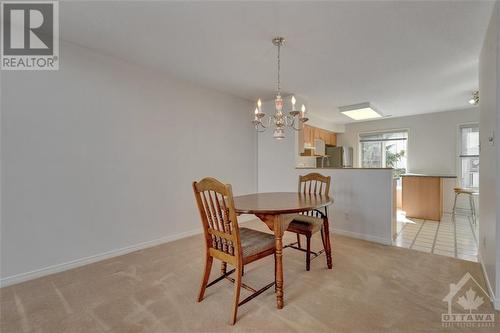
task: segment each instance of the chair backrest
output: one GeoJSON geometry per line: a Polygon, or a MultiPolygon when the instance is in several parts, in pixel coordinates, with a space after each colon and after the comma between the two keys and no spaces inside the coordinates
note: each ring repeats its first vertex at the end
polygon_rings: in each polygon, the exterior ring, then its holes
{"type": "MultiPolygon", "coordinates": [[[[315,195],[313,194],[329,195],[330,182],[331,178],[330,176],[324,176],[318,173],[311,173],[303,176],[299,176],[298,192],[301,193],[315,195]]],[[[300,214],[316,217],[321,217],[322,214],[318,209],[304,212],[300,214]]],[[[324,208],[326,215],[327,207],[324,208]]]]}
{"type": "Polygon", "coordinates": [[[231,185],[222,183],[216,179],[208,177],[198,182],[193,182],[193,188],[196,200],[203,225],[206,244],[208,251],[215,251],[218,256],[229,259],[228,261],[238,260],[241,256],[241,245],[237,220],[237,216],[234,207],[234,203],[231,185]]]}
{"type": "Polygon", "coordinates": [[[331,178],[330,176],[324,176],[318,173],[310,173],[303,176],[299,176],[298,192],[306,194],[316,194],[329,195],[330,182],[331,178]]]}

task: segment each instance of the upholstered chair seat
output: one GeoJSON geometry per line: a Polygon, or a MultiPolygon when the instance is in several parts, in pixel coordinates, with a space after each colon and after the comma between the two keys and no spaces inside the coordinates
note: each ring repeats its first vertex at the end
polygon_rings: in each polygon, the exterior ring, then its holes
{"type": "Polygon", "coordinates": [[[297,214],[296,215],[293,220],[290,224],[288,228],[289,231],[293,231],[297,230],[298,231],[309,232],[313,234],[321,230],[324,222],[322,218],[297,214]]]}
{"type": "Polygon", "coordinates": [[[239,228],[242,247],[242,252],[243,258],[247,258],[259,253],[275,248],[275,239],[274,235],[251,229],[245,228],[239,228]]]}

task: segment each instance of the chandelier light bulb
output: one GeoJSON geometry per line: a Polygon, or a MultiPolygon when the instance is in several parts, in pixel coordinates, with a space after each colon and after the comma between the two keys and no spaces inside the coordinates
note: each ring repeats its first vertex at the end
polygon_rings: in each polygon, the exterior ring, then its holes
{"type": "Polygon", "coordinates": [[[306,109],[304,104],[302,104],[301,110],[303,114],[305,113],[306,109]]]}
{"type": "Polygon", "coordinates": [[[258,108],[256,108],[254,113],[255,113],[256,116],[259,112],[258,108]]]}
{"type": "Polygon", "coordinates": [[[296,100],[294,96],[292,96],[291,101],[292,105],[295,106],[296,102],[296,100]]]}
{"type": "Polygon", "coordinates": [[[260,111],[262,104],[261,99],[258,99],[257,104],[257,105],[260,111]]]}

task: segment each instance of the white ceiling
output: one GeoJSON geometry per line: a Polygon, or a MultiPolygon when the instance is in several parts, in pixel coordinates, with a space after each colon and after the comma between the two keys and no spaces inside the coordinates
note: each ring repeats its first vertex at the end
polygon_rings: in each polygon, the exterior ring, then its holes
{"type": "Polygon", "coordinates": [[[298,94],[307,99],[311,113],[329,120],[344,123],[350,120],[339,113],[336,107],[369,101],[386,115],[399,116],[466,108],[471,91],[478,87],[478,58],[494,3],[487,1],[386,1],[305,2],[61,2],[60,15],[62,38],[183,79],[195,82],[251,100],[261,97],[270,98],[275,87],[276,73],[276,51],[270,40],[276,35],[283,35],[287,40],[282,55],[282,85],[285,92],[298,94]]]}

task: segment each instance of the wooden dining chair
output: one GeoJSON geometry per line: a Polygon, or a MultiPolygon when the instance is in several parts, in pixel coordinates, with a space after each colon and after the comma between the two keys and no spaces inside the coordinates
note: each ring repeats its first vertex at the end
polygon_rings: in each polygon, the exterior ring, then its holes
{"type": "MultiPolygon", "coordinates": [[[[324,252],[326,252],[327,266],[330,270],[332,266],[331,249],[329,233],[329,224],[327,207],[322,211],[317,209],[309,211],[296,215],[293,220],[289,225],[287,231],[296,233],[297,241],[285,246],[302,251],[306,253],[306,271],[310,270],[310,261],[324,252]],[[311,251],[311,236],[319,231],[321,234],[322,242],[323,246],[323,250],[316,252],[311,251]],[[302,248],[301,244],[300,235],[306,236],[306,249],[302,248]],[[311,259],[311,253],[313,256],[311,259]]],[[[299,176],[298,192],[307,195],[329,195],[331,177],[322,175],[318,173],[311,173],[304,176],[299,176]]]]}
{"type": "Polygon", "coordinates": [[[243,267],[247,264],[275,253],[275,239],[273,235],[266,233],[246,228],[239,228],[235,211],[231,185],[222,183],[213,178],[205,178],[198,182],[193,182],[193,188],[203,227],[206,248],[205,267],[197,302],[202,302],[206,288],[224,279],[228,279],[235,284],[232,316],[230,322],[233,326],[236,321],[238,306],[242,305],[274,285],[276,280],[276,256],[275,260],[275,280],[259,290],[253,288],[242,283],[243,267]],[[222,261],[221,275],[210,283],[208,283],[214,257],[222,261]],[[251,291],[251,295],[240,302],[240,291],[241,287],[251,291]],[[227,264],[233,265],[234,269],[227,271],[227,264]],[[235,278],[228,277],[235,272],[235,278]]]}

